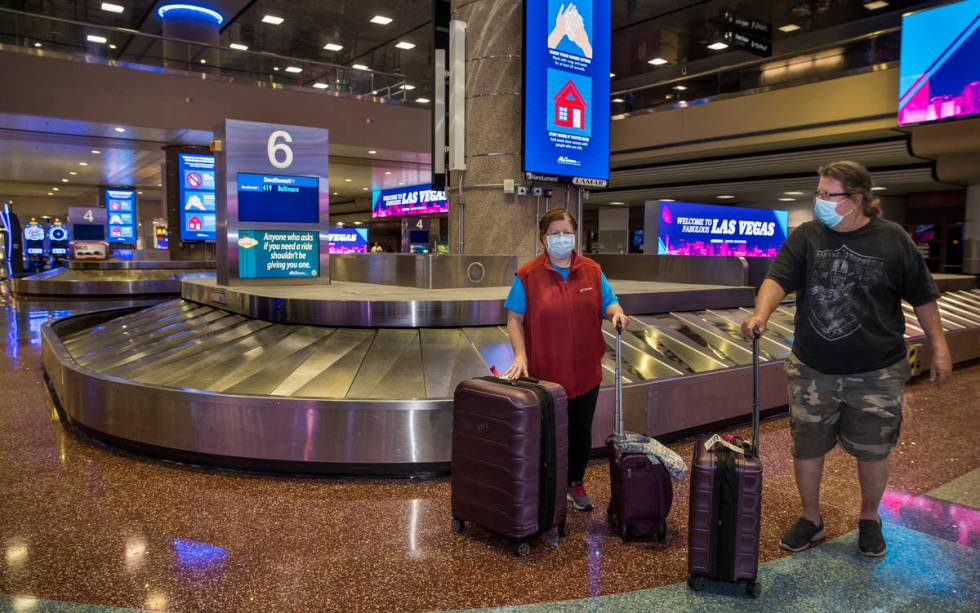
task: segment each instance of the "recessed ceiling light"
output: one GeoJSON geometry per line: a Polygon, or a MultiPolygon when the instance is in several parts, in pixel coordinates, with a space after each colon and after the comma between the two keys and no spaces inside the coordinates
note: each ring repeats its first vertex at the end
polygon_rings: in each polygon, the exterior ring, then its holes
{"type": "Polygon", "coordinates": [[[620,98],[615,98],[610,101],[613,103],[623,103],[625,102],[624,99],[620,98]]]}
{"type": "Polygon", "coordinates": [[[343,45],[338,44],[334,43],[328,43],[322,48],[325,50],[334,52],[339,51],[343,49],[343,45]]]}
{"type": "Polygon", "coordinates": [[[360,70],[364,71],[369,70],[369,67],[365,65],[361,64],[353,64],[351,67],[356,70],[360,70]]]}
{"type": "Polygon", "coordinates": [[[138,191],[137,194],[139,195],[143,195],[143,191],[138,191]]]}
{"type": "Polygon", "coordinates": [[[719,51],[728,48],[728,44],[719,41],[708,45],[708,48],[712,50],[719,51]]]}
{"type": "Polygon", "coordinates": [[[70,171],[69,174],[73,176],[77,176],[78,174],[78,172],[76,171],[70,171]]]}
{"type": "Polygon", "coordinates": [[[89,34],[91,35],[87,35],[86,40],[89,42],[100,44],[104,44],[108,42],[107,38],[103,36],[89,34]]]}
{"type": "Polygon", "coordinates": [[[101,2],[101,9],[108,12],[120,14],[124,12],[124,7],[120,5],[115,4],[106,2],[101,2]]]}
{"type": "Polygon", "coordinates": [[[352,182],[352,179],[350,178],[344,178],[345,182],[352,182]]]}
{"type": "Polygon", "coordinates": [[[865,8],[869,10],[875,10],[889,6],[889,2],[881,0],[877,0],[872,2],[866,2],[864,5],[865,8]]]}
{"type": "Polygon", "coordinates": [[[404,186],[405,184],[405,182],[403,181],[401,181],[398,183],[400,186],[404,186]]]}
{"type": "Polygon", "coordinates": [[[799,25],[791,23],[778,28],[781,32],[788,33],[796,31],[800,29],[799,25]]]}
{"type": "Polygon", "coordinates": [[[267,14],[262,17],[261,22],[265,23],[278,26],[284,22],[284,18],[277,16],[267,14]]]}
{"type": "Polygon", "coordinates": [[[371,95],[377,95],[377,90],[372,90],[371,95]]]}
{"type": "Polygon", "coordinates": [[[368,153],[372,155],[378,154],[377,153],[377,151],[375,150],[369,150],[368,153]]]}
{"type": "Polygon", "coordinates": [[[47,192],[48,197],[49,196],[53,196],[54,195],[53,192],[47,192]]]}
{"type": "Polygon", "coordinates": [[[799,191],[787,191],[783,193],[788,196],[801,196],[805,195],[805,192],[799,191]]]}
{"type": "Polygon", "coordinates": [[[612,201],[608,203],[611,205],[623,205],[626,203],[619,201],[612,201]]]}
{"type": "Polygon", "coordinates": [[[395,45],[397,49],[410,50],[416,48],[416,44],[405,41],[401,41],[395,45]]]}
{"type": "Polygon", "coordinates": [[[732,195],[720,195],[716,197],[718,198],[716,199],[733,199],[736,197],[732,195]]]}
{"type": "Polygon", "coordinates": [[[273,68],[274,71],[278,71],[281,69],[277,66],[276,66],[274,67],[273,68]]]}
{"type": "Polygon", "coordinates": [[[58,187],[51,187],[52,191],[56,192],[60,190],[59,189],[58,187]]]}
{"type": "Polygon", "coordinates": [[[121,127],[115,127],[114,130],[115,132],[120,133],[125,133],[126,131],[126,129],[121,127]]]}
{"type": "Polygon", "coordinates": [[[371,24],[372,23],[380,25],[387,25],[391,23],[393,19],[385,16],[377,15],[370,20],[371,24]]]}
{"type": "Polygon", "coordinates": [[[657,57],[659,58],[654,58],[648,61],[648,63],[657,66],[667,64],[668,62],[666,59],[657,57]]]}
{"type": "Polygon", "coordinates": [[[882,191],[887,189],[886,187],[876,186],[871,188],[872,191],[882,191]]]}
{"type": "Polygon", "coordinates": [[[421,97],[419,98],[417,98],[416,102],[423,104],[429,103],[431,101],[427,98],[421,97]]]}
{"type": "Polygon", "coordinates": [[[610,78],[615,78],[616,76],[616,74],[612,72],[610,72],[610,78]]]}
{"type": "Polygon", "coordinates": [[[293,66],[289,66],[285,68],[285,71],[289,73],[296,74],[301,73],[303,69],[301,67],[293,66]]]}
{"type": "Polygon", "coordinates": [[[88,163],[86,162],[79,162],[79,166],[88,166],[88,163]]]}
{"type": "Polygon", "coordinates": [[[66,178],[62,178],[60,182],[67,183],[69,182],[69,179],[66,178]]]}
{"type": "Polygon", "coordinates": [[[109,48],[113,50],[117,49],[117,45],[110,43],[108,46],[109,48]]]}
{"type": "Polygon", "coordinates": [[[90,153],[98,155],[102,152],[99,150],[94,149],[90,151],[92,152],[90,153]]]}
{"type": "Polygon", "coordinates": [[[416,86],[408,84],[404,84],[402,85],[401,85],[400,89],[408,91],[415,90],[416,86]]]}
{"type": "Polygon", "coordinates": [[[340,194],[337,192],[333,192],[333,194],[331,195],[337,196],[340,194]]]}
{"type": "Polygon", "coordinates": [[[43,46],[41,42],[35,42],[34,45],[35,48],[42,48],[43,46]]]}
{"type": "Polygon", "coordinates": [[[326,89],[330,86],[326,83],[318,82],[312,85],[313,88],[318,89],[326,89]]]}
{"type": "Polygon", "coordinates": [[[237,43],[232,43],[228,46],[233,49],[237,50],[244,51],[248,50],[248,46],[243,44],[237,43]]]}
{"type": "Polygon", "coordinates": [[[201,58],[200,61],[201,64],[206,64],[206,60],[205,58],[201,58]]]}
{"type": "Polygon", "coordinates": [[[362,191],[369,191],[369,188],[365,187],[364,188],[363,186],[362,191]]]}
{"type": "Polygon", "coordinates": [[[688,106],[688,102],[684,100],[680,100],[677,104],[678,104],[678,106],[682,108],[686,108],[688,106]]]}
{"type": "Polygon", "coordinates": [[[663,202],[675,202],[675,200],[674,199],[666,198],[661,198],[660,201],[663,202]]]}
{"type": "Polygon", "coordinates": [[[686,91],[688,88],[686,86],[682,85],[677,85],[673,87],[674,90],[681,91],[686,91]]]}
{"type": "Polygon", "coordinates": [[[392,171],[385,171],[384,175],[391,175],[392,173],[392,171]]]}
{"type": "Polygon", "coordinates": [[[795,198],[787,197],[782,197],[778,199],[778,200],[782,202],[792,202],[796,200],[795,198]]]}

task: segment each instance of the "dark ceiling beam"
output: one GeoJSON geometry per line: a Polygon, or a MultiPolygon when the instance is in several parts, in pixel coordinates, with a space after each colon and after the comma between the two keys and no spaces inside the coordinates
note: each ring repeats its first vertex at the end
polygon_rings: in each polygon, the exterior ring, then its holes
{"type": "Polygon", "coordinates": [[[612,30],[613,33],[618,33],[653,21],[703,5],[710,4],[712,0],[700,0],[674,9],[619,27],[612,30]]]}

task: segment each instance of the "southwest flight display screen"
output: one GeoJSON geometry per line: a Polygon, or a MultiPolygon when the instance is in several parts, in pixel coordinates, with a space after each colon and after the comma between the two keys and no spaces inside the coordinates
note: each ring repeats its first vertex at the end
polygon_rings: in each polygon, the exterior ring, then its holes
{"type": "Polygon", "coordinates": [[[180,212],[180,238],[187,241],[206,240],[216,240],[216,217],[214,155],[179,153],[178,159],[180,212]]]}
{"type": "Polygon", "coordinates": [[[757,209],[678,202],[662,202],[660,204],[660,213],[658,237],[658,255],[732,256],[755,257],[775,257],[787,236],[788,230],[788,210],[757,209]]]}
{"type": "Polygon", "coordinates": [[[136,243],[136,215],[135,190],[122,190],[106,189],[105,194],[105,200],[107,216],[108,241],[112,243],[136,243]]]}
{"type": "Polygon", "coordinates": [[[899,125],[906,125],[980,115],[980,7],[980,0],[965,0],[959,2],[921,11],[903,16],[899,80],[899,125]]]}
{"type": "Polygon", "coordinates": [[[238,205],[238,218],[240,222],[267,223],[319,223],[319,179],[315,177],[239,173],[237,179],[238,205]]]}
{"type": "Polygon", "coordinates": [[[524,172],[529,173],[585,180],[607,181],[609,173],[609,124],[611,0],[525,0],[524,122],[524,172]]]}

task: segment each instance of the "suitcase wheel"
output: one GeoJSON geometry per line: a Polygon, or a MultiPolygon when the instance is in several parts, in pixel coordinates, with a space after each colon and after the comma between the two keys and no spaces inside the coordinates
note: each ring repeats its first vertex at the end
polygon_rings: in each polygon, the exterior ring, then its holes
{"type": "Polygon", "coordinates": [[[460,533],[464,530],[465,525],[463,521],[457,517],[453,517],[452,522],[452,528],[453,532],[460,533]]]}
{"type": "Polygon", "coordinates": [[[704,587],[705,580],[703,576],[701,576],[690,574],[688,578],[688,584],[691,589],[695,591],[702,591],[704,587]]]}
{"type": "Polygon", "coordinates": [[[746,592],[751,598],[756,599],[760,597],[761,593],[761,585],[756,581],[751,581],[746,584],[746,592]]]}
{"type": "Polygon", "coordinates": [[[516,550],[516,554],[521,557],[525,557],[529,555],[530,551],[530,544],[525,541],[518,544],[516,550]]]}
{"type": "Polygon", "coordinates": [[[656,537],[657,541],[661,543],[665,542],[667,533],[667,527],[666,522],[657,527],[656,533],[656,537]]]}
{"type": "Polygon", "coordinates": [[[620,534],[623,542],[625,543],[629,541],[632,535],[628,525],[623,524],[620,529],[620,534]]]}
{"type": "Polygon", "coordinates": [[[567,521],[562,521],[558,527],[559,536],[562,537],[569,536],[570,530],[568,526],[567,521]]]}

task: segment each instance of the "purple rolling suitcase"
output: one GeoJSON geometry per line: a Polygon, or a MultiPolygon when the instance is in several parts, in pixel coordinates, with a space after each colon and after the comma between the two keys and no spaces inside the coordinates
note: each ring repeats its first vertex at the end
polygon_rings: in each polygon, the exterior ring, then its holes
{"type": "Polygon", "coordinates": [[[526,556],[530,550],[528,539],[558,526],[560,536],[566,535],[566,499],[568,464],[567,396],[559,384],[529,379],[513,381],[492,377],[482,377],[461,382],[454,393],[451,493],[454,531],[461,532],[468,521],[517,542],[517,555],[526,556]]]}
{"type": "Polygon", "coordinates": [[[713,444],[709,450],[704,445],[712,439],[703,437],[696,440],[693,463],[690,493],[689,528],[689,586],[696,591],[702,589],[706,579],[745,583],[747,593],[755,599],[761,594],[761,587],[757,581],[762,489],[762,466],[759,455],[759,340],[757,335],[753,342],[753,434],[751,444],[742,442],[738,452],[721,443],[713,444]]]}
{"type": "Polygon", "coordinates": [[[671,477],[663,464],[654,464],[644,453],[630,453],[625,451],[620,443],[624,433],[623,423],[621,361],[621,330],[617,328],[616,346],[615,399],[615,433],[607,441],[610,458],[611,498],[608,510],[609,518],[618,529],[624,542],[634,537],[655,536],[659,542],[665,541],[667,528],[666,519],[672,505],[673,491],[671,477]]]}

